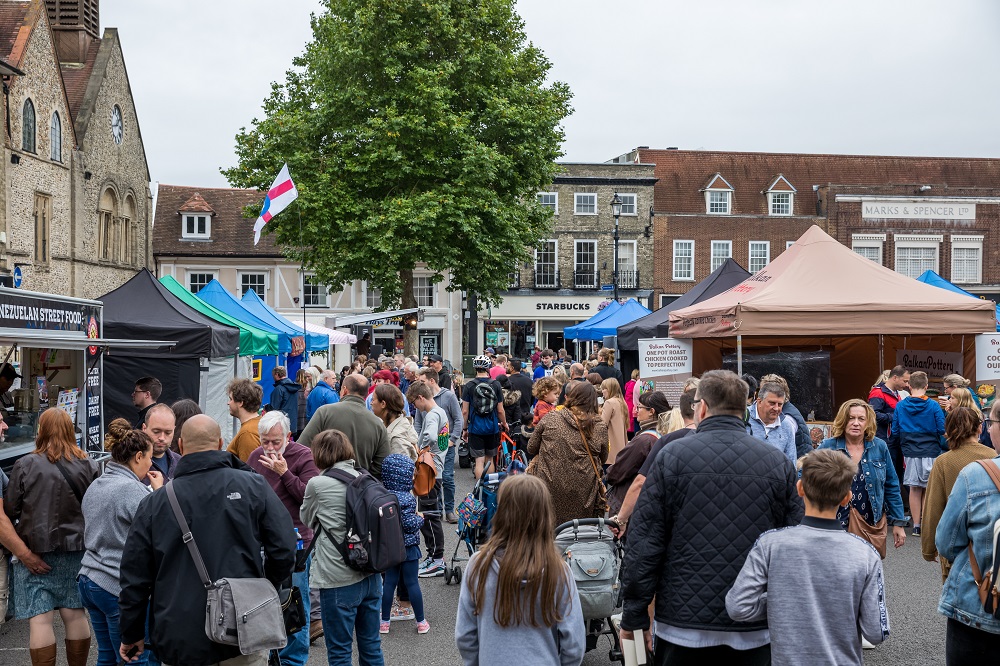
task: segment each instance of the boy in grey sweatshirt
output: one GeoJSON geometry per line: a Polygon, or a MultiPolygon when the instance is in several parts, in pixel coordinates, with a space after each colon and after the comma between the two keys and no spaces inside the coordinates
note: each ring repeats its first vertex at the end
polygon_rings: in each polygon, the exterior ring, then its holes
{"type": "Polygon", "coordinates": [[[430,386],[417,381],[408,388],[407,397],[409,401],[423,417],[418,440],[418,450],[428,447],[434,456],[437,474],[434,487],[429,494],[418,498],[418,510],[423,512],[424,522],[421,532],[424,536],[427,556],[418,570],[418,577],[422,578],[443,576],[445,567],[444,556],[442,477],[446,453],[448,449],[450,432],[448,418],[443,409],[435,403],[430,386]]]}
{"type": "Polygon", "coordinates": [[[842,666],[863,664],[861,637],[876,645],[889,636],[889,621],[886,607],[882,565],[878,553],[868,542],[844,531],[836,517],[838,507],[851,502],[851,485],[856,468],[849,457],[836,450],[817,450],[804,456],[798,490],[805,503],[805,517],[800,525],[766,532],[756,542],[726,599],[726,608],[732,620],[747,622],[766,616],[770,633],[772,663],[776,666],[799,664],[842,666]]]}

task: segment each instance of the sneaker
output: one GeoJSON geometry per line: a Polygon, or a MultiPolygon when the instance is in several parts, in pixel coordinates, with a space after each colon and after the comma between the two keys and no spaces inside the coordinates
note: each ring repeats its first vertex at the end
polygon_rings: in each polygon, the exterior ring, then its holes
{"type": "Polygon", "coordinates": [[[391,612],[390,621],[402,621],[415,619],[415,615],[412,606],[408,607],[402,607],[394,603],[391,612]]]}
{"type": "Polygon", "coordinates": [[[429,632],[430,626],[428,621],[424,620],[425,621],[417,622],[416,628],[417,627],[417,634],[425,634],[429,632]]]}
{"type": "Polygon", "coordinates": [[[422,578],[437,577],[442,577],[444,574],[445,563],[443,559],[435,559],[437,560],[432,560],[428,566],[418,571],[418,577],[422,578]]]}
{"type": "Polygon", "coordinates": [[[919,525],[917,525],[912,528],[912,535],[915,536],[920,536],[921,534],[921,529],[919,525]]]}
{"type": "Polygon", "coordinates": [[[388,634],[390,630],[390,621],[380,621],[380,625],[379,632],[381,634],[388,634]]]}
{"type": "Polygon", "coordinates": [[[418,576],[424,572],[432,565],[434,561],[432,557],[427,557],[419,564],[418,569],[418,576]]]}
{"type": "Polygon", "coordinates": [[[876,646],[871,643],[868,641],[863,637],[862,638],[862,645],[863,649],[875,649],[876,646]]]}

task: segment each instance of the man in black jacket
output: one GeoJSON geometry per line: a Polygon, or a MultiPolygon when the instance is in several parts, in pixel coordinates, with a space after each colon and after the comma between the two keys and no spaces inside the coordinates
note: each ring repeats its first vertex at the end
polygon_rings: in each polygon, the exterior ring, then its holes
{"type": "MultiPolygon", "coordinates": [[[[183,425],[179,446],[182,455],[172,483],[211,579],[265,577],[277,587],[288,581],[294,568],[296,543],[290,515],[265,479],[223,448],[220,426],[208,415],[194,415],[183,425]]],[[[141,501],[127,540],[120,570],[122,588],[119,600],[122,656],[133,646],[143,649],[148,606],[151,611],[149,630],[155,652],[162,663],[177,666],[206,666],[241,657],[239,648],[209,641],[204,630],[207,595],[164,492],[154,492],[141,501]]],[[[265,666],[267,658],[266,652],[242,657],[240,664],[265,666]]]]}
{"type": "Polygon", "coordinates": [[[621,625],[623,638],[631,638],[633,630],[649,630],[647,607],[656,595],[657,640],[653,664],[770,664],[770,647],[766,621],[739,624],[729,619],[724,601],[756,539],[767,530],[799,524],[805,510],[796,490],[797,477],[793,462],[773,447],[746,434],[743,417],[748,391],[747,384],[731,371],[715,370],[702,375],[693,406],[698,431],[671,444],[670,455],[657,456],[646,480],[628,528],[628,547],[623,568],[624,610],[621,625]]]}

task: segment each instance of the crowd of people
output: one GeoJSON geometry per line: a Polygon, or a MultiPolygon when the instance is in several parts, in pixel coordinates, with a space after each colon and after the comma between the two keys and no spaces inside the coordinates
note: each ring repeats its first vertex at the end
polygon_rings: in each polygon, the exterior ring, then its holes
{"type": "Polygon", "coordinates": [[[56,664],[55,612],[64,624],[66,663],[83,666],[95,640],[100,664],[228,665],[306,664],[313,643],[323,637],[330,665],[382,665],[382,637],[409,625],[416,637],[432,631],[420,584],[445,575],[445,525],[457,524],[455,464],[466,459],[476,480],[492,470],[502,438],[524,453],[527,469],[502,481],[488,536],[469,561],[457,601],[456,645],[465,663],[581,663],[588,642],[574,575],[555,546],[555,526],[578,518],[604,518],[623,546],[621,614],[613,622],[622,639],[646,644],[653,664],[862,664],[862,650],[885,641],[890,631],[882,560],[910,536],[920,540],[924,559],[940,562],[943,584],[938,610],[947,618],[947,661],[951,665],[981,663],[1000,649],[1000,620],[990,604],[994,559],[994,523],[1000,525],[1000,474],[994,442],[1000,443],[1000,400],[984,411],[964,377],[947,375],[941,396],[930,395],[928,375],[896,367],[884,372],[867,397],[841,403],[827,435],[815,432],[792,403],[788,381],[776,374],[753,377],[716,369],[686,381],[673,405],[663,392],[643,389],[636,370],[626,382],[609,347],[575,362],[565,350],[538,349],[525,360],[487,351],[473,360],[468,379],[439,355],[359,357],[343,369],[301,368],[292,381],[280,365],[267,403],[260,383],[236,378],[226,387],[230,414],[240,426],[232,439],[191,400],[162,404],[160,381],[142,376],[133,388],[136,421],[117,419],[108,425],[104,470],[77,446],[69,415],[55,408],[42,413],[35,451],[16,462],[9,480],[0,470],[0,542],[13,556],[0,572],[0,602],[9,580],[12,617],[28,620],[31,665],[56,664]],[[164,487],[172,488],[211,578],[266,578],[277,589],[299,588],[307,621],[273,656],[211,641],[203,630],[206,592],[164,487]],[[352,519],[349,490],[363,474],[376,478],[397,500],[405,556],[382,572],[353,567],[345,545],[352,519]]]}

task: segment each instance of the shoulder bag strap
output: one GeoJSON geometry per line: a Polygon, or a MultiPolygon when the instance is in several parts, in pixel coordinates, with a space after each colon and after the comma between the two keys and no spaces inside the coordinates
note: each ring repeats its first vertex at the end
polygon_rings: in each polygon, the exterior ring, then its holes
{"type": "Polygon", "coordinates": [[[202,557],[177,499],[173,483],[165,484],[165,490],[176,520],[182,532],[182,539],[187,547],[200,577],[206,589],[211,589],[213,585],[208,573],[202,557]]]}
{"type": "MultiPolygon", "coordinates": [[[[321,533],[326,535],[337,550],[344,557],[346,562],[347,557],[346,540],[342,542],[338,542],[331,533],[325,530],[317,516],[316,524],[312,527],[314,534],[308,550],[310,553],[315,546],[319,536],[321,533]]],[[[333,468],[329,468],[321,474],[338,480],[346,485],[350,485],[353,481],[361,475],[354,476],[344,470],[333,468]]]]}
{"type": "MultiPolygon", "coordinates": [[[[1000,471],[995,464],[988,460],[978,460],[977,462],[984,468],[996,486],[998,491],[1000,491],[1000,471]]],[[[981,570],[975,557],[973,551],[973,545],[970,540],[968,547],[969,558],[972,571],[977,586],[981,585],[983,577],[981,570]]],[[[1000,564],[1000,558],[995,558],[994,569],[1000,564]]]]}
{"type": "Polygon", "coordinates": [[[70,476],[64,466],[62,459],[58,459],[54,464],[70,488],[79,503],[82,503],[83,493],[78,486],[70,476]]]}
{"type": "Polygon", "coordinates": [[[570,413],[574,420],[577,429],[580,434],[584,444],[585,449],[587,453],[599,485],[599,495],[603,485],[602,475],[599,470],[592,452],[589,447],[589,442],[575,414],[574,415],[571,410],[570,413]]]}

